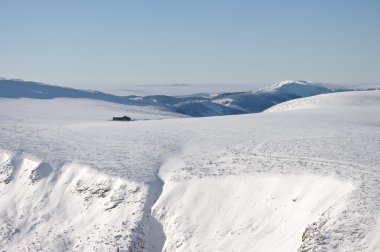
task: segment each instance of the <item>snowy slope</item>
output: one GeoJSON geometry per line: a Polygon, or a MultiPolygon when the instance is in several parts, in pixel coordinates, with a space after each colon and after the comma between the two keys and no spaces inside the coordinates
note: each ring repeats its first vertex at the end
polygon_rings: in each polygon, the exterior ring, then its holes
{"type": "Polygon", "coordinates": [[[313,109],[294,109],[303,105],[294,105],[293,109],[254,114],[204,118],[180,118],[175,114],[149,108],[118,105],[112,103],[73,99],[36,100],[28,99],[0,99],[0,247],[7,251],[25,250],[84,251],[124,250],[139,251],[246,251],[253,247],[257,251],[308,251],[308,249],[338,251],[379,251],[380,189],[380,91],[327,94],[303,99],[303,104],[312,104],[313,109]],[[109,117],[125,114],[141,119],[166,119],[162,120],[140,120],[132,122],[111,122],[109,117]]]}
{"type": "Polygon", "coordinates": [[[238,176],[214,177],[209,177],[182,182],[169,181],[164,187],[164,193],[155,205],[154,214],[163,224],[166,235],[171,238],[166,243],[164,249],[170,251],[296,251],[302,242],[302,235],[311,220],[317,220],[327,209],[331,209],[330,214],[335,215],[342,211],[346,206],[346,197],[355,187],[351,184],[332,177],[304,175],[236,175],[238,176]]]}
{"type": "Polygon", "coordinates": [[[358,92],[339,94],[339,95],[334,94],[330,94],[299,99],[288,101],[277,105],[272,107],[267,110],[269,112],[284,111],[289,110],[310,109],[314,108],[327,109],[338,106],[343,109],[346,108],[354,109],[357,108],[361,109],[364,107],[375,109],[377,108],[378,96],[378,91],[370,92],[366,92],[364,90],[366,98],[362,100],[362,96],[357,94],[358,92]]]}
{"type": "Polygon", "coordinates": [[[0,184],[1,213],[0,217],[1,235],[0,247],[5,250],[14,251],[30,250],[35,251],[59,251],[78,250],[82,251],[113,250],[117,247],[127,250],[131,245],[133,236],[132,230],[133,224],[139,221],[136,212],[141,212],[145,204],[141,199],[146,192],[146,188],[124,179],[107,176],[91,168],[73,164],[68,164],[53,168],[49,164],[21,155],[8,155],[3,153],[1,159],[7,164],[9,176],[0,180],[5,183],[0,184]]]}

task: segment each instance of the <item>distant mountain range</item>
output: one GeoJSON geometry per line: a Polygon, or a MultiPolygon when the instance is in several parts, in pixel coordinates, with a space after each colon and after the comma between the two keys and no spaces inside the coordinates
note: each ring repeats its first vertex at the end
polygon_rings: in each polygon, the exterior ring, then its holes
{"type": "Polygon", "coordinates": [[[322,84],[311,83],[304,81],[282,81],[271,86],[254,91],[230,93],[223,93],[216,95],[211,95],[178,97],[161,95],[145,96],[118,96],[96,91],[82,90],[56,86],[35,82],[11,79],[0,79],[0,97],[7,98],[29,98],[38,99],[69,98],[80,98],[93,99],[112,102],[122,104],[142,106],[153,106],[165,110],[175,112],[194,117],[226,115],[254,113],[260,112],[270,107],[279,103],[294,99],[327,93],[358,90],[357,89],[335,88],[328,87],[322,84]]]}

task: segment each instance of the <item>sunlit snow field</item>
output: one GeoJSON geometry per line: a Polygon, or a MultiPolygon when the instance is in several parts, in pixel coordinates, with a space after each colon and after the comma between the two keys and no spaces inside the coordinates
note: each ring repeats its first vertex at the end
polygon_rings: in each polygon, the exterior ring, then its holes
{"type": "Polygon", "coordinates": [[[334,251],[380,251],[380,90],[329,94],[300,99],[280,104],[262,113],[232,116],[192,118],[147,107],[143,108],[81,99],[34,100],[30,99],[0,99],[0,249],[7,251],[39,250],[45,251],[211,251],[306,251],[310,249],[334,251]],[[113,122],[111,117],[125,115],[135,118],[133,122],[113,122]]]}

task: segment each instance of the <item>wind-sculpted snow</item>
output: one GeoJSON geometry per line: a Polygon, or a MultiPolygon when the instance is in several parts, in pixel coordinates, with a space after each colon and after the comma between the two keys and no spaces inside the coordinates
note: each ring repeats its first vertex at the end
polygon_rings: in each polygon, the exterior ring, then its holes
{"type": "Polygon", "coordinates": [[[27,99],[0,99],[0,176],[1,238],[6,250],[14,250],[20,246],[30,246],[32,251],[58,249],[71,251],[82,250],[128,249],[132,251],[203,251],[227,250],[248,251],[244,244],[253,244],[258,252],[279,249],[286,251],[374,251],[379,250],[380,187],[380,91],[329,94],[305,99],[304,103],[313,104],[313,109],[298,109],[296,104],[289,110],[255,114],[204,118],[180,118],[175,114],[149,108],[141,108],[84,100],[57,99],[40,101],[27,99]],[[115,115],[131,115],[140,120],[129,122],[114,122],[108,120],[115,115]],[[128,191],[133,186],[140,188],[134,194],[128,191]],[[75,218],[70,215],[71,211],[79,211],[75,218]],[[126,185],[127,189],[119,191],[121,185],[126,185]]]}
{"type": "Polygon", "coordinates": [[[163,193],[153,210],[156,217],[164,226],[164,230],[168,238],[164,248],[164,251],[296,251],[308,234],[304,234],[305,228],[313,220],[317,221],[320,215],[327,212],[334,217],[346,207],[346,197],[354,188],[350,182],[342,182],[335,178],[304,175],[292,175],[272,174],[243,175],[216,177],[195,178],[184,182],[170,180],[165,184],[163,193]]]}
{"type": "Polygon", "coordinates": [[[1,153],[0,174],[6,169],[11,169],[11,175],[7,181],[0,182],[0,246],[2,250],[9,251],[102,251],[119,249],[124,250],[136,246],[133,232],[139,228],[139,223],[143,216],[143,209],[147,195],[147,186],[123,179],[109,176],[85,166],[77,164],[65,164],[56,171],[47,164],[19,154],[11,154],[1,153]]]}

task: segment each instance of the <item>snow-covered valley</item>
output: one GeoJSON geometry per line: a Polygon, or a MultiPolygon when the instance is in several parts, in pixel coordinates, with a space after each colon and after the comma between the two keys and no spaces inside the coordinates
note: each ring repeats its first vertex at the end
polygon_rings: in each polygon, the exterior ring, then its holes
{"type": "Polygon", "coordinates": [[[155,108],[126,105],[93,100],[64,98],[47,100],[25,99],[0,99],[0,249],[7,251],[277,251],[380,251],[380,90],[325,94],[281,103],[261,113],[215,117],[193,118],[155,108]],[[110,122],[111,117],[125,114],[138,120],[130,122],[110,122]]]}

